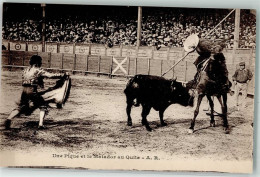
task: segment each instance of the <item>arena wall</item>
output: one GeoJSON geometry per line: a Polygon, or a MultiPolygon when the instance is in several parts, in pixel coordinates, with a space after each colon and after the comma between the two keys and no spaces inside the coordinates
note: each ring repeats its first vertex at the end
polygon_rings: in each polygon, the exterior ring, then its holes
{"type": "MultiPolygon", "coordinates": [[[[28,66],[30,57],[35,54],[40,55],[43,59],[43,68],[75,72],[76,71],[87,73],[104,74],[111,76],[123,76],[130,77],[136,74],[143,74],[156,75],[161,76],[166,71],[185,54],[183,48],[162,48],[158,50],[154,47],[137,47],[118,46],[110,48],[107,48],[103,45],[93,44],[94,45],[86,44],[47,43],[45,45],[45,52],[39,51],[39,48],[42,48],[42,44],[38,42],[33,43],[29,43],[13,41],[4,41],[3,44],[6,45],[6,50],[2,50],[2,67],[21,67],[28,66]]],[[[232,80],[232,76],[238,67],[238,63],[242,61],[246,61],[246,67],[249,68],[254,74],[255,68],[255,50],[249,49],[239,49],[235,50],[229,49],[224,49],[223,53],[225,54],[230,80],[232,80]]],[[[196,68],[193,64],[198,54],[195,52],[190,54],[172,70],[167,73],[164,77],[169,78],[177,77],[178,80],[186,82],[193,79],[196,72],[196,68]]],[[[249,85],[249,93],[254,94],[254,77],[249,85]]]]}

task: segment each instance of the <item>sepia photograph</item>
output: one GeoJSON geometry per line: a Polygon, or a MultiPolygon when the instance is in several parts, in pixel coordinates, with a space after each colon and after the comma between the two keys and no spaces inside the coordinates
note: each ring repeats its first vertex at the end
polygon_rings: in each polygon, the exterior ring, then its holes
{"type": "Polygon", "coordinates": [[[50,168],[104,170],[182,171],[240,173],[253,173],[254,102],[255,92],[256,25],[256,9],[173,7],[89,5],[23,3],[3,3],[0,105],[0,166],[5,167],[50,168]]]}

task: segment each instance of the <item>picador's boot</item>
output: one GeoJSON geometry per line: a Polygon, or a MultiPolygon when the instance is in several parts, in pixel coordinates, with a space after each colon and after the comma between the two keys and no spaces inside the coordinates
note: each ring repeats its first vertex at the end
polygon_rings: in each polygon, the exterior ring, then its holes
{"type": "Polygon", "coordinates": [[[198,82],[198,71],[195,75],[193,80],[188,81],[188,84],[187,82],[186,87],[192,89],[196,89],[198,82]]]}

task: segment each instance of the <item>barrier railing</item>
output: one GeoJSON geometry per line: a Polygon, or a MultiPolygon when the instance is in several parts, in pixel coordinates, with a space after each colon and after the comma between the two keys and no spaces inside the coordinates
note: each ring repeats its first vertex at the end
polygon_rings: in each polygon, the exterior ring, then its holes
{"type": "MultiPolygon", "coordinates": [[[[43,61],[43,67],[49,69],[64,71],[79,72],[99,74],[104,74],[110,76],[121,76],[130,77],[137,74],[141,74],[156,75],[160,76],[174,64],[183,54],[183,50],[173,52],[173,51],[167,53],[172,55],[174,59],[160,59],[159,54],[150,57],[154,57],[155,58],[139,57],[135,57],[124,56],[113,56],[89,55],[85,55],[85,51],[79,54],[69,53],[60,53],[42,52],[20,51],[2,51],[2,67],[22,67],[29,66],[29,60],[32,55],[36,54],[42,57],[43,61]]],[[[196,72],[196,69],[193,63],[197,57],[197,53],[192,53],[183,61],[178,64],[174,69],[167,73],[164,77],[169,79],[174,77],[178,77],[178,80],[186,82],[193,79],[196,72]]],[[[238,67],[238,63],[246,57],[254,57],[254,55],[249,55],[238,51],[234,53],[235,60],[235,64],[227,62],[227,66],[229,73],[229,77],[232,81],[232,76],[235,72],[238,67]]],[[[247,67],[254,73],[255,68],[253,59],[246,61],[248,63],[247,67]]],[[[254,94],[254,77],[249,86],[249,93],[254,94]]],[[[99,49],[94,47],[90,50],[97,50],[99,49]]]]}
{"type": "MultiPolygon", "coordinates": [[[[175,60],[184,56],[184,49],[182,48],[167,47],[163,47],[158,50],[154,47],[143,46],[139,47],[123,46],[115,46],[111,48],[108,48],[101,44],[91,44],[71,43],[73,44],[67,43],[57,43],[47,42],[44,44],[45,51],[42,51],[42,42],[31,42],[11,41],[3,40],[2,46],[3,44],[7,50],[14,51],[42,52],[52,53],[74,54],[78,54],[96,56],[103,56],[126,57],[134,57],[147,59],[148,58],[158,60],[175,60]]],[[[241,61],[245,61],[248,66],[254,65],[255,50],[251,49],[236,49],[235,51],[232,49],[224,49],[223,52],[226,58],[226,62],[230,64],[236,64],[241,61]]],[[[199,55],[195,52],[188,55],[188,57],[184,60],[193,62],[193,60],[199,55]]]]}

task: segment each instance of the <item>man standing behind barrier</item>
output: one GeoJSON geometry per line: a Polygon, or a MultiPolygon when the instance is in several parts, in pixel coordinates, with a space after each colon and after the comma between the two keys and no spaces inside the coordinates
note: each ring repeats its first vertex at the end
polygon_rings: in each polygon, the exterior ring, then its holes
{"type": "Polygon", "coordinates": [[[239,65],[239,69],[236,70],[235,73],[232,78],[235,86],[235,93],[236,105],[239,111],[239,99],[238,99],[240,91],[242,94],[242,98],[241,103],[242,101],[242,107],[245,108],[246,106],[246,101],[248,88],[248,84],[252,78],[252,72],[248,69],[245,68],[245,62],[240,62],[239,65]]]}

